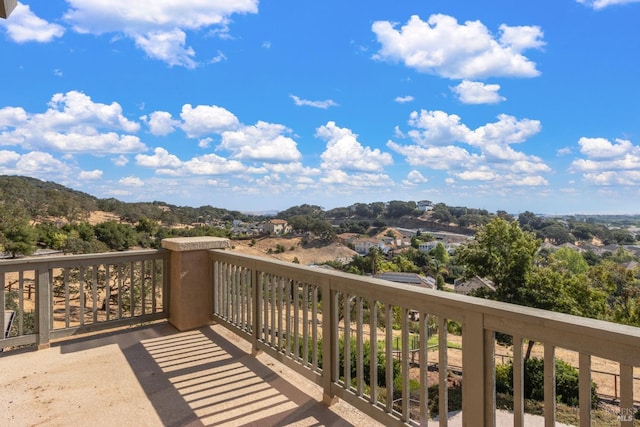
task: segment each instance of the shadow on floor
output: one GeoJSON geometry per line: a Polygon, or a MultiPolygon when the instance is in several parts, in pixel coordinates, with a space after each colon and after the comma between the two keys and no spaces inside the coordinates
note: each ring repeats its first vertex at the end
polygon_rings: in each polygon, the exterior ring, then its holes
{"type": "Polygon", "coordinates": [[[352,425],[318,401],[292,384],[258,359],[211,327],[181,333],[166,322],[143,328],[91,338],[75,340],[61,345],[61,352],[71,352],[117,343],[150,402],[165,426],[200,426],[205,425],[228,426],[282,426],[286,425],[313,426],[347,426],[352,425]]]}

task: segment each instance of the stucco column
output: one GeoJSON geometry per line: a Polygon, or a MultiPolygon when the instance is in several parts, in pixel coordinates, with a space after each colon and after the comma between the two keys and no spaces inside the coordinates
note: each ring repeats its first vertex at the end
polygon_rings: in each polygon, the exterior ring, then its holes
{"type": "Polygon", "coordinates": [[[162,247],[171,251],[169,263],[170,267],[169,288],[169,322],[181,331],[188,330],[211,324],[213,310],[211,266],[207,250],[226,248],[230,247],[230,242],[227,238],[207,237],[192,237],[190,238],[170,238],[162,240],[162,247]]]}

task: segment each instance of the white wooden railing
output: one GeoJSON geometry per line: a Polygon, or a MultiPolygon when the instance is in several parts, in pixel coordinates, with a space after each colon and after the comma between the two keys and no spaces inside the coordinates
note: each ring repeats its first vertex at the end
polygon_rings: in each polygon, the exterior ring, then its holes
{"type": "MultiPolygon", "coordinates": [[[[210,317],[249,340],[255,352],[263,351],[322,386],[327,404],[339,397],[387,425],[425,425],[435,412],[449,414],[448,394],[460,389],[447,386],[452,381],[461,387],[463,425],[495,425],[495,336],[498,332],[513,337],[514,426],[524,426],[523,369],[523,343],[529,339],[544,345],[545,425],[554,426],[556,396],[554,371],[556,348],[578,352],[580,426],[591,426],[591,375],[594,358],[604,358],[619,365],[618,403],[622,425],[632,425],[634,402],[640,400],[639,384],[634,384],[634,370],[640,368],[640,329],[616,324],[404,285],[371,278],[217,250],[202,250],[200,241],[196,246],[204,255],[201,262],[188,262],[184,252],[157,250],[75,256],[44,257],[0,262],[0,330],[5,330],[4,314],[10,310],[17,312],[8,338],[0,338],[0,348],[27,345],[48,346],[50,340],[89,331],[169,318],[169,292],[175,324],[198,303],[183,296],[192,294],[183,287],[204,276],[210,317]],[[447,330],[452,321],[461,324],[461,337],[451,337],[447,330]],[[461,349],[449,350],[447,345],[454,340],[461,349]],[[428,341],[437,336],[437,344],[428,341]]],[[[447,426],[447,416],[439,418],[440,426],[447,426]]]]}
{"type": "Polygon", "coordinates": [[[0,330],[7,334],[0,336],[0,348],[34,345],[45,347],[49,345],[50,340],[97,330],[141,323],[168,317],[168,251],[143,250],[114,253],[68,256],[39,257],[0,261],[0,330]],[[10,312],[13,316],[12,326],[5,323],[10,312]]]}
{"type": "MultiPolygon", "coordinates": [[[[264,351],[323,387],[326,402],[339,397],[387,425],[426,425],[432,389],[439,396],[437,408],[440,414],[448,414],[448,378],[456,375],[450,371],[447,325],[451,320],[462,324],[461,376],[463,425],[495,425],[495,334],[499,332],[513,337],[514,426],[524,426],[523,367],[523,344],[526,339],[544,344],[544,417],[546,426],[556,425],[555,359],[557,347],[579,353],[579,418],[581,426],[591,426],[591,358],[596,357],[611,360],[619,365],[620,387],[619,409],[621,425],[634,425],[629,416],[634,410],[634,367],[640,366],[640,329],[606,322],[388,282],[371,278],[216,250],[211,252],[214,319],[251,341],[254,351],[264,351]],[[437,352],[429,356],[428,341],[432,334],[438,335],[437,352]],[[419,320],[414,324],[409,318],[410,311],[417,311],[419,320]],[[438,376],[428,375],[433,366],[438,366],[438,376]],[[409,347],[418,335],[418,348],[409,347]],[[401,342],[399,349],[392,343],[401,342]]],[[[447,426],[447,417],[440,417],[439,425],[447,426]]]]}

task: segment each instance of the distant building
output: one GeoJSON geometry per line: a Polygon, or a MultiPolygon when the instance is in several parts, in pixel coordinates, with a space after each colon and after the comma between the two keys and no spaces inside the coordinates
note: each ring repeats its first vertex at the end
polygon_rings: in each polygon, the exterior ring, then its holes
{"type": "Polygon", "coordinates": [[[428,200],[422,200],[424,201],[419,201],[416,203],[417,207],[418,210],[423,211],[429,211],[433,210],[433,206],[434,206],[432,202],[428,200]]]}
{"type": "Polygon", "coordinates": [[[367,238],[360,238],[353,241],[355,251],[359,254],[363,255],[367,255],[372,247],[376,247],[380,249],[383,253],[387,253],[389,249],[385,242],[379,239],[367,238]]]}
{"type": "Polygon", "coordinates": [[[478,289],[485,288],[495,292],[495,287],[492,281],[487,279],[476,276],[468,279],[456,279],[454,282],[454,289],[456,293],[467,295],[478,289]]]}
{"type": "Polygon", "coordinates": [[[285,234],[291,231],[291,227],[288,224],[286,220],[278,219],[272,219],[263,225],[264,231],[273,234],[285,234]]]}
{"type": "Polygon", "coordinates": [[[414,273],[390,272],[383,273],[375,274],[374,278],[376,278],[394,282],[399,283],[409,284],[421,287],[432,289],[437,289],[436,280],[432,277],[428,276],[424,276],[414,273]]]}

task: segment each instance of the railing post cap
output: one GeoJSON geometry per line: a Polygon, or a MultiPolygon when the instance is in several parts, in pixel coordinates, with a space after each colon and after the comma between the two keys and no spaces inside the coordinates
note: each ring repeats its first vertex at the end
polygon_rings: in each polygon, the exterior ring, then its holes
{"type": "Polygon", "coordinates": [[[230,240],[226,238],[205,236],[200,237],[190,237],[168,238],[161,240],[161,247],[176,252],[215,249],[223,249],[231,247],[230,240]]]}

